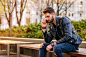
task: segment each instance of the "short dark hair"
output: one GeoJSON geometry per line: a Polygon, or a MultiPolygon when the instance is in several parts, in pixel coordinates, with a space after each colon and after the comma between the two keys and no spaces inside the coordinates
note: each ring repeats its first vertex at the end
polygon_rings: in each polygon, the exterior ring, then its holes
{"type": "Polygon", "coordinates": [[[55,13],[54,9],[53,8],[48,6],[49,7],[47,7],[43,10],[43,14],[50,13],[50,14],[55,13]]]}

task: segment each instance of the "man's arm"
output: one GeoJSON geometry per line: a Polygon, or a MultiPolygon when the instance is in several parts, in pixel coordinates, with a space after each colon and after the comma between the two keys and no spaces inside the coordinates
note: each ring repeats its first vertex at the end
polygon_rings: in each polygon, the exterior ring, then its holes
{"type": "Polygon", "coordinates": [[[48,24],[47,22],[46,24],[46,20],[45,18],[42,22],[42,30],[45,42],[48,43],[52,41],[53,37],[51,33],[49,31],[48,35],[47,32],[46,28],[48,24]]]}
{"type": "Polygon", "coordinates": [[[64,33],[64,37],[60,39],[56,42],[57,44],[68,41],[68,40],[72,38],[72,30],[71,21],[69,19],[65,18],[63,20],[63,24],[62,22],[63,26],[64,30],[63,29],[64,33]]]}
{"type": "Polygon", "coordinates": [[[53,37],[51,33],[50,34],[50,31],[48,35],[46,30],[45,32],[43,32],[44,39],[46,43],[48,43],[52,41],[53,37]]]}

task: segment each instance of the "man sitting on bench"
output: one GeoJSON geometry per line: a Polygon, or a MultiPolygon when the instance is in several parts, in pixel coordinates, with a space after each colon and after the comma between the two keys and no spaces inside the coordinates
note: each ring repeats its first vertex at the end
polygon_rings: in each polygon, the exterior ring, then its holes
{"type": "Polygon", "coordinates": [[[41,44],[40,46],[39,53],[39,57],[46,57],[46,52],[51,50],[53,47],[53,50],[54,54],[58,57],[63,57],[62,51],[63,52],[72,52],[73,50],[73,52],[77,50],[78,50],[79,46],[80,43],[81,45],[82,40],[78,34],[76,32],[74,28],[72,23],[68,17],[59,17],[55,16],[55,12],[53,8],[51,7],[46,7],[43,11],[43,13],[46,19],[45,18],[42,22],[42,28],[44,39],[46,43],[41,44]],[[53,37],[58,41],[56,42],[51,42],[53,38],[53,37]],[[46,28],[49,23],[49,29],[48,34],[46,28]]]}

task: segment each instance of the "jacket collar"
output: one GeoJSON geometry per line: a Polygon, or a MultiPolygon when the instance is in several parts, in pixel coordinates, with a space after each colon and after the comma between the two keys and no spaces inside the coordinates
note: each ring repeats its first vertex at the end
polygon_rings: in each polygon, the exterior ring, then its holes
{"type": "Polygon", "coordinates": [[[59,17],[56,16],[56,25],[58,28],[59,24],[59,17]]]}

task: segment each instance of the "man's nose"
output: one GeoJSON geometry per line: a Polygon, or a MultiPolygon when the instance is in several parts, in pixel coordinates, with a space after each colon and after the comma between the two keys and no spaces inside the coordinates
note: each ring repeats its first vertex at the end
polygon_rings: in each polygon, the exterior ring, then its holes
{"type": "Polygon", "coordinates": [[[48,20],[48,18],[45,19],[48,20]]]}

